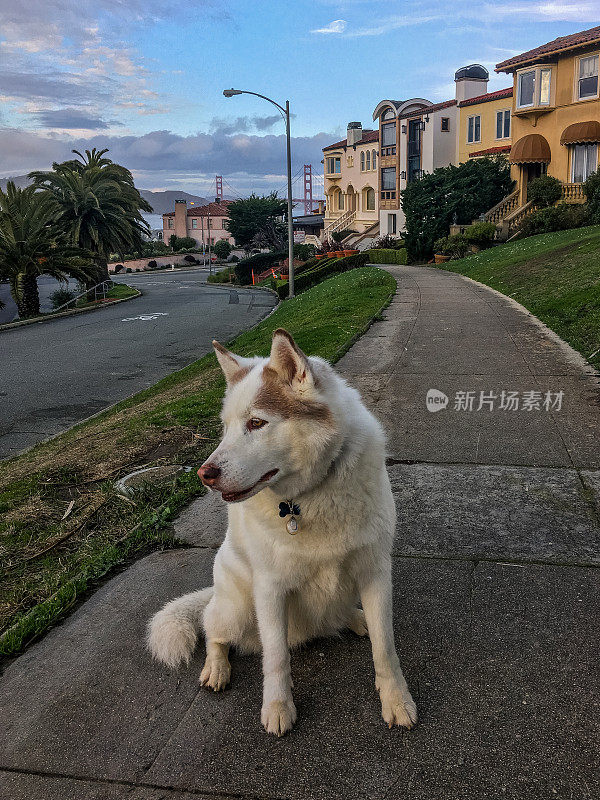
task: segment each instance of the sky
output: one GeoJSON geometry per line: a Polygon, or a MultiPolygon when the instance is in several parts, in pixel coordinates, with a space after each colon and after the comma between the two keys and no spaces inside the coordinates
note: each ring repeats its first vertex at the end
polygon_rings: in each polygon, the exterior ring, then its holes
{"type": "Polygon", "coordinates": [[[380,100],[424,97],[436,102],[454,97],[453,73],[464,64],[481,63],[490,70],[489,91],[510,86],[510,77],[493,73],[495,63],[553,39],[600,24],[600,0],[553,2],[515,0],[456,4],[445,0],[279,0],[186,0],[180,3],[161,0],[0,0],[0,176],[20,175],[70,157],[71,148],[109,147],[109,156],[131,170],[140,189],[182,189],[207,196],[214,192],[214,174],[223,174],[226,194],[245,196],[285,187],[285,126],[277,109],[263,100],[245,95],[224,99],[222,89],[232,87],[255,91],[291,105],[293,173],[312,162],[314,172],[322,175],[322,147],[344,137],[347,123],[356,120],[372,128],[372,111],[380,100]]]}

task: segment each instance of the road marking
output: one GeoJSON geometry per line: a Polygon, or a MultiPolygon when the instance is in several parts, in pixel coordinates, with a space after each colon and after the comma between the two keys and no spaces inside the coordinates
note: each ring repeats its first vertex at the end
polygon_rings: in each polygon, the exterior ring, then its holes
{"type": "Polygon", "coordinates": [[[124,322],[140,320],[143,321],[149,321],[157,319],[161,316],[167,316],[169,312],[157,312],[153,314],[142,314],[138,316],[129,318],[123,318],[122,321],[124,322]]]}

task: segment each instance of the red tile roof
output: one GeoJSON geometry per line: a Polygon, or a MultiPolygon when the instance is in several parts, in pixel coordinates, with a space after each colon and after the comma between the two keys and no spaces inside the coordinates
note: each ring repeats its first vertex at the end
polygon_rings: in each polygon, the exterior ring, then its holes
{"type": "Polygon", "coordinates": [[[557,53],[574,49],[596,42],[600,42],[600,25],[596,27],[580,32],[558,38],[536,48],[530,50],[506,60],[496,65],[495,72],[511,72],[520,65],[534,62],[543,58],[557,53]]]}
{"type": "MultiPolygon", "coordinates": [[[[363,134],[362,138],[354,143],[358,145],[373,142],[377,142],[379,139],[379,130],[363,130],[363,134]]],[[[345,139],[325,147],[323,151],[345,147],[347,147],[347,139],[345,139]]]]}
{"type": "Polygon", "coordinates": [[[499,99],[511,97],[513,96],[513,86],[505,89],[496,91],[464,100],[458,105],[461,107],[473,105],[488,102],[499,99]]]}
{"type": "Polygon", "coordinates": [[[489,148],[482,150],[469,153],[469,157],[477,157],[497,154],[508,153],[511,151],[511,145],[506,145],[504,146],[498,146],[489,148]]]}
{"type": "MultiPolygon", "coordinates": [[[[234,201],[224,200],[219,203],[209,203],[207,205],[187,208],[187,216],[201,217],[214,216],[228,216],[227,206],[234,201]]],[[[176,212],[172,212],[168,212],[162,215],[164,217],[174,217],[176,212]]]]}
{"type": "Polygon", "coordinates": [[[428,106],[415,111],[409,112],[398,117],[400,119],[405,119],[424,115],[456,105],[456,100],[455,99],[428,106]]]}

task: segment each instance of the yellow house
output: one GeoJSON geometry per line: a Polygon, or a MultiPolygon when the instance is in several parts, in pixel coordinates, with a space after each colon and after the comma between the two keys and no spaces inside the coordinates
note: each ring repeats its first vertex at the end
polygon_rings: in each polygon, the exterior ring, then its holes
{"type": "Polygon", "coordinates": [[[459,103],[459,117],[457,151],[459,164],[465,162],[472,158],[500,155],[507,156],[511,148],[512,98],[514,89],[510,87],[505,89],[465,99],[459,103]]]}
{"type": "Polygon", "coordinates": [[[379,228],[378,179],[379,137],[379,130],[363,130],[361,122],[350,122],[347,129],[347,138],[324,148],[324,187],[326,199],[323,238],[328,240],[334,232],[350,229],[356,231],[357,235],[349,237],[343,242],[349,246],[357,244],[365,245],[378,236],[379,228]]]}
{"type": "Polygon", "coordinates": [[[582,184],[598,167],[600,136],[599,64],[600,60],[600,25],[591,29],[556,39],[546,44],[506,60],[496,66],[496,71],[511,74],[513,78],[512,147],[509,158],[512,165],[511,173],[517,184],[517,193],[513,208],[525,210],[527,204],[527,185],[531,180],[546,173],[559,179],[563,185],[563,199],[568,202],[584,202],[582,184]]]}

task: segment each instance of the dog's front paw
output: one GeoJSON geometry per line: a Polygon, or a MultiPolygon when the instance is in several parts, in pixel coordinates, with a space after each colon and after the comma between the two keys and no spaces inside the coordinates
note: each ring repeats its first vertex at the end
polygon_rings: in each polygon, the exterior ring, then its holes
{"type": "Polygon", "coordinates": [[[263,706],[261,713],[261,721],[266,731],[277,736],[282,736],[293,727],[297,717],[296,706],[291,698],[288,700],[275,700],[263,706]]]}
{"type": "Polygon", "coordinates": [[[200,685],[213,689],[216,692],[221,691],[226,688],[230,681],[231,671],[231,666],[227,657],[219,656],[207,656],[203,669],[200,676],[200,685]]]}
{"type": "Polygon", "coordinates": [[[403,690],[396,684],[390,684],[380,689],[380,696],[382,707],[382,715],[384,720],[390,729],[395,725],[405,727],[409,729],[413,728],[417,721],[417,710],[416,705],[407,689],[403,690]]]}

